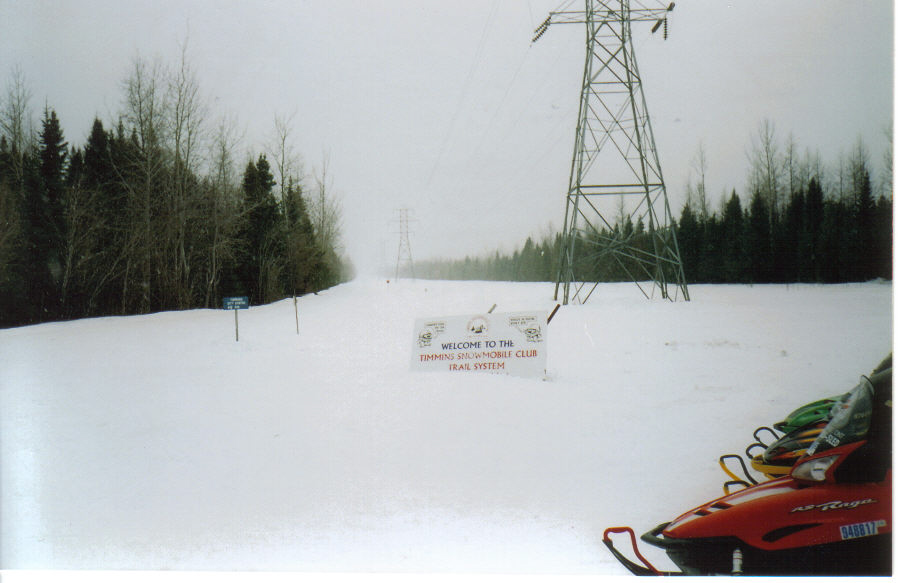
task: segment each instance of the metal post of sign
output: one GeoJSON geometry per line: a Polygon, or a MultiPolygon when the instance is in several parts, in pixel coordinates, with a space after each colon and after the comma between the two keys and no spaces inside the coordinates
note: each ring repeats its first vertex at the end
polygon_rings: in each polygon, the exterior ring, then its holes
{"type": "Polygon", "coordinates": [[[241,309],[247,309],[249,306],[249,298],[245,296],[238,297],[227,297],[223,298],[223,309],[228,310],[233,310],[235,319],[235,341],[239,341],[239,335],[238,310],[241,309]]]}
{"type": "Polygon", "coordinates": [[[299,326],[298,315],[298,311],[297,296],[296,298],[295,294],[293,298],[295,311],[296,325],[296,332],[298,336],[299,334],[299,326]]]}

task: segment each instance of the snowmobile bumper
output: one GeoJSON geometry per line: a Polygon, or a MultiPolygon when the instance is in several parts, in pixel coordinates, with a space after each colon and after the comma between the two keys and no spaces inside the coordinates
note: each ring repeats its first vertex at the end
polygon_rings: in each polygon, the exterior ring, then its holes
{"type": "Polygon", "coordinates": [[[681,569],[682,573],[659,573],[685,575],[750,575],[755,576],[846,575],[872,575],[879,576],[891,574],[891,533],[870,537],[810,546],[771,551],[757,549],[732,536],[684,539],[663,536],[662,532],[671,523],[663,523],[640,537],[644,542],[664,549],[669,558],[681,569]]]}
{"type": "MultiPolygon", "coordinates": [[[[634,532],[630,527],[610,527],[605,530],[603,537],[603,542],[617,560],[633,574],[640,576],[670,576],[685,575],[685,573],[679,572],[667,572],[658,570],[646,559],[642,555],[638,549],[634,532]],[[638,564],[632,561],[617,549],[615,548],[609,534],[611,533],[624,533],[629,534],[633,551],[643,565],[638,564]]],[[[653,534],[661,531],[668,523],[664,523],[652,531],[653,534]]],[[[644,539],[648,533],[642,537],[644,539]]]]}
{"type": "Polygon", "coordinates": [[[662,533],[670,523],[661,524],[639,537],[645,542],[654,546],[664,549],[669,558],[682,570],[681,575],[742,574],[742,554],[734,545],[735,540],[723,539],[708,539],[699,541],[688,539],[680,539],[664,537],[662,533]]]}

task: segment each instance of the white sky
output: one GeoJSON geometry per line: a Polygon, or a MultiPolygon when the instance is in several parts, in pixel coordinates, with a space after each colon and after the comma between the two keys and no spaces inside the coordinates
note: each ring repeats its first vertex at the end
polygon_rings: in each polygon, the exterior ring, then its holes
{"type": "MultiPolygon", "coordinates": [[[[123,84],[137,55],[175,66],[183,40],[188,39],[188,58],[215,116],[236,116],[249,153],[257,154],[273,131],[275,115],[293,116],[294,145],[310,175],[328,158],[332,188],[342,201],[345,247],[359,269],[395,265],[398,246],[398,208],[412,208],[411,245],[414,259],[507,251],[562,223],[584,55],[583,25],[556,25],[531,46],[532,31],[562,0],[274,0],[262,1],[184,0],[102,0],[58,1],[0,0],[0,89],[4,90],[14,66],[23,68],[36,120],[45,102],[57,111],[70,144],[83,146],[95,115],[109,127],[121,109],[123,84]]],[[[670,21],[670,38],[666,42],[645,27],[634,27],[637,54],[668,192],[677,218],[699,143],[706,150],[708,191],[716,205],[722,193],[735,188],[743,200],[751,141],[764,118],[773,121],[781,145],[791,133],[801,150],[818,151],[826,164],[833,164],[863,137],[875,173],[881,169],[893,112],[893,9],[891,0],[678,0],[670,21]]]]}

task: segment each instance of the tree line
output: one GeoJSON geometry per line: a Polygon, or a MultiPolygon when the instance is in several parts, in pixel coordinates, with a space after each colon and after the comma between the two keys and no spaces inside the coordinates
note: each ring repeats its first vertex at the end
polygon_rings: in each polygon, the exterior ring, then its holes
{"type": "Polygon", "coordinates": [[[30,95],[21,69],[14,70],[0,104],[0,307],[0,327],[54,320],[219,306],[223,295],[246,295],[254,305],[329,287],[349,277],[351,268],[340,255],[340,206],[330,192],[326,162],[310,189],[291,145],[289,121],[275,118],[275,138],[265,152],[250,157],[239,173],[237,157],[239,142],[232,121],[213,123],[193,72],[184,56],[174,69],[138,58],[123,85],[123,110],[111,124],[95,118],[87,143],[75,147],[66,142],[56,110],[45,104],[37,130],[31,120],[30,95]]]}
{"type": "MultiPolygon", "coordinates": [[[[718,211],[713,209],[706,192],[707,159],[704,147],[700,146],[693,162],[694,172],[686,186],[686,202],[673,226],[688,283],[833,283],[892,278],[892,233],[891,148],[884,154],[885,168],[878,186],[872,175],[868,151],[861,140],[833,168],[827,169],[816,155],[800,155],[792,137],[783,145],[776,140],[773,124],[765,120],[760,126],[751,148],[747,207],[734,188],[721,198],[718,211]]],[[[467,279],[529,281],[555,281],[558,276],[558,260],[562,242],[561,234],[545,234],[537,241],[529,236],[523,246],[509,254],[496,252],[488,256],[449,260],[441,259],[417,262],[414,269],[419,277],[438,279],[467,279]]],[[[650,240],[644,224],[626,217],[612,227],[633,245],[650,249],[650,240]]],[[[629,281],[627,266],[621,262],[608,260],[591,265],[595,281],[629,281]]],[[[607,230],[598,239],[610,236],[607,230]]]]}

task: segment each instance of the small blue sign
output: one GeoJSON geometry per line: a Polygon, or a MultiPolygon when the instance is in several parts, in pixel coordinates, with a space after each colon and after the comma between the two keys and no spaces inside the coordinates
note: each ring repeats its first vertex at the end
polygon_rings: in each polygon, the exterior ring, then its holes
{"type": "Polygon", "coordinates": [[[248,309],[249,305],[249,298],[246,296],[240,296],[236,297],[223,297],[223,309],[227,310],[248,309]]]}

